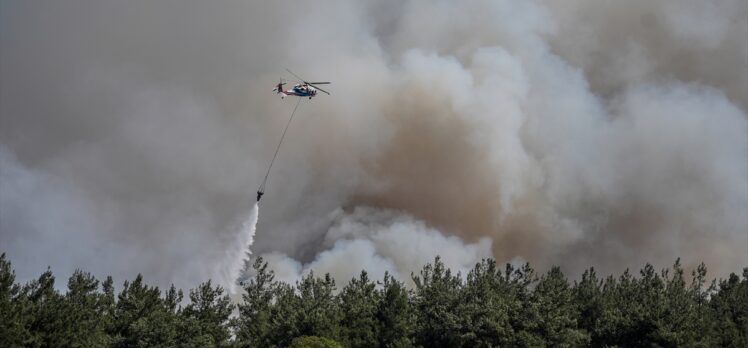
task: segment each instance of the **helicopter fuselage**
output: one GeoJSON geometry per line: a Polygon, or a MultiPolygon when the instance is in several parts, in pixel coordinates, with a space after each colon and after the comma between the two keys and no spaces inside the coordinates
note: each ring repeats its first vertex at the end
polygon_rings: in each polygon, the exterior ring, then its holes
{"type": "Polygon", "coordinates": [[[302,97],[307,97],[311,98],[317,95],[317,90],[313,87],[308,85],[302,84],[296,84],[293,88],[286,90],[281,89],[283,88],[276,87],[278,94],[281,94],[281,99],[288,95],[302,97]]]}
{"type": "Polygon", "coordinates": [[[287,69],[285,69],[295,77],[299,78],[299,84],[294,85],[294,87],[284,91],[283,86],[285,83],[282,77],[279,82],[273,90],[283,98],[288,95],[296,96],[301,97],[307,97],[310,99],[317,95],[317,92],[320,91],[324,93],[329,95],[330,93],[321,88],[315,85],[324,84],[330,84],[330,82],[309,82],[302,79],[291,71],[287,69]]]}

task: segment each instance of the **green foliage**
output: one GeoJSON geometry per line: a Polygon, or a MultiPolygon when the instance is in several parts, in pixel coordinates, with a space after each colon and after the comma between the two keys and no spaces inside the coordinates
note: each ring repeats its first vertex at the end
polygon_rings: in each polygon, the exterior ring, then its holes
{"type": "Polygon", "coordinates": [[[292,348],[342,348],[343,346],[335,341],[331,339],[325,337],[311,336],[302,336],[294,339],[289,347],[292,348]]]}
{"type": "Polygon", "coordinates": [[[531,300],[525,306],[532,315],[530,327],[537,337],[538,341],[542,341],[544,345],[558,347],[572,347],[584,345],[589,342],[589,336],[584,330],[580,330],[577,325],[579,314],[577,306],[574,301],[573,292],[566,278],[558,267],[553,267],[548,273],[541,277],[532,294],[531,300]]]}
{"type": "Polygon", "coordinates": [[[742,281],[736,274],[731,274],[727,280],[721,280],[719,283],[719,290],[711,299],[709,304],[713,314],[712,318],[715,320],[715,345],[721,346],[748,347],[748,267],[743,270],[742,281]]]}
{"type": "Polygon", "coordinates": [[[726,279],[707,283],[706,268],[703,264],[693,270],[689,281],[678,259],[671,269],[658,271],[648,263],[636,276],[627,270],[617,277],[600,278],[592,267],[584,272],[578,281],[570,282],[557,266],[540,276],[527,264],[520,267],[508,265],[502,270],[490,259],[479,262],[464,278],[448,269],[438,257],[413,277],[414,287],[411,291],[388,274],[377,283],[364,271],[338,291],[331,276],[317,277],[311,272],[294,285],[275,281],[267,263],[259,257],[253,264],[254,276],[246,282],[236,318],[230,318],[234,307],[224,290],[208,281],[189,291],[187,300],[173,285],[165,291],[145,284],[142,275],[124,283],[120,292],[116,294],[111,276],[101,282],[90,274],[77,269],[68,280],[66,292],[57,291],[52,271],[48,270],[27,284],[18,284],[9,260],[3,253],[0,257],[0,346],[5,347],[336,347],[486,347],[506,346],[527,347],[628,347],[641,346],[664,347],[748,347],[748,267],[741,276],[732,274],[726,279]]]}
{"type": "Polygon", "coordinates": [[[26,325],[26,318],[25,314],[28,301],[21,291],[21,286],[15,283],[15,273],[12,269],[10,261],[7,260],[5,253],[0,254],[0,347],[14,347],[19,346],[30,338],[31,334],[26,325]]]}
{"type": "Polygon", "coordinates": [[[238,305],[239,311],[239,318],[233,322],[238,341],[253,347],[270,346],[269,338],[272,332],[270,319],[271,311],[271,305],[276,293],[276,285],[273,272],[268,270],[268,265],[261,257],[256,259],[253,265],[255,276],[244,284],[243,302],[238,305]]]}
{"type": "Polygon", "coordinates": [[[336,338],[339,337],[339,324],[340,320],[339,299],[334,293],[335,289],[335,282],[329,274],[326,274],[324,278],[315,278],[312,271],[310,274],[303,278],[297,286],[299,294],[298,327],[300,335],[312,335],[336,338]]]}
{"type": "Polygon", "coordinates": [[[274,274],[267,269],[267,264],[260,258],[254,264],[255,277],[247,282],[244,287],[246,293],[243,297],[244,301],[239,307],[239,316],[234,322],[234,329],[237,334],[237,343],[242,346],[256,347],[289,346],[295,337],[306,336],[318,336],[336,339],[340,338],[340,327],[341,315],[338,297],[335,293],[335,282],[328,274],[323,278],[316,278],[312,272],[293,287],[287,284],[274,282],[274,274]]]}
{"type": "Polygon", "coordinates": [[[579,318],[578,323],[579,327],[585,329],[594,342],[595,335],[590,329],[595,327],[601,319],[604,307],[603,306],[602,287],[603,281],[598,278],[594,268],[590,268],[583,273],[580,281],[574,283],[573,291],[574,301],[577,307],[579,318]]]}
{"type": "Polygon", "coordinates": [[[454,275],[445,266],[438,256],[432,264],[426,265],[421,271],[419,276],[412,276],[415,283],[415,291],[413,302],[417,315],[417,321],[415,335],[416,344],[431,347],[452,347],[459,346],[461,342],[460,337],[463,333],[462,322],[459,311],[461,299],[460,295],[462,287],[462,282],[459,275],[454,275]]]}
{"type": "Polygon", "coordinates": [[[97,291],[99,287],[99,282],[89,273],[78,270],[70,277],[68,284],[68,291],[65,296],[67,301],[64,301],[68,310],[67,322],[71,324],[66,331],[67,340],[87,347],[104,346],[109,343],[109,338],[105,332],[107,320],[102,320],[107,314],[108,306],[110,303],[104,294],[97,291]]]}
{"type": "Polygon", "coordinates": [[[517,297],[517,291],[497,267],[494,260],[483,260],[474,267],[468,274],[462,293],[459,310],[463,324],[463,330],[460,340],[462,346],[477,347],[502,346],[511,345],[514,337],[514,329],[510,318],[519,312],[521,304],[517,297]]]}
{"type": "Polygon", "coordinates": [[[23,345],[32,347],[51,346],[57,344],[72,344],[67,336],[69,328],[67,318],[67,307],[62,295],[54,288],[55,279],[50,269],[48,269],[37,279],[23,286],[21,295],[26,301],[23,305],[25,314],[24,323],[26,329],[30,332],[30,336],[23,341],[23,345]]]}
{"type": "Polygon", "coordinates": [[[229,322],[229,318],[234,307],[231,303],[228,295],[223,295],[224,290],[221,286],[212,287],[210,281],[199,285],[197,289],[190,290],[189,296],[190,304],[185,307],[181,314],[190,325],[185,325],[182,331],[182,339],[199,339],[200,343],[206,340],[212,341],[210,345],[217,347],[228,341],[230,334],[228,326],[229,322]]]}
{"type": "Polygon", "coordinates": [[[399,282],[387,273],[385,273],[381,290],[379,290],[377,295],[378,301],[376,308],[376,333],[379,347],[409,347],[413,346],[413,342],[412,337],[414,329],[415,317],[409,299],[410,294],[406,289],[403,283],[399,282]]]}
{"type": "Polygon", "coordinates": [[[114,338],[113,347],[133,347],[170,346],[175,344],[177,337],[177,328],[176,307],[182,298],[181,291],[177,292],[172,286],[162,299],[160,290],[156,287],[150,287],[143,283],[143,279],[140,273],[132,283],[126,281],[120,293],[115,307],[114,320],[111,333],[114,338]]]}
{"type": "Polygon", "coordinates": [[[368,274],[363,270],[358,279],[354,278],[343,289],[339,296],[340,298],[340,307],[342,315],[341,327],[343,332],[342,334],[347,347],[357,348],[358,347],[373,347],[377,346],[378,342],[376,335],[377,327],[377,320],[376,316],[380,293],[375,290],[375,284],[368,278],[368,274]]]}

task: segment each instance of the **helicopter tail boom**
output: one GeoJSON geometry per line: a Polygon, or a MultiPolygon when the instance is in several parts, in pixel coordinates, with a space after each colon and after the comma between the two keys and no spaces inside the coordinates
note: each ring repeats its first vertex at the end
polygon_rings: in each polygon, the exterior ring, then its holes
{"type": "Polygon", "coordinates": [[[288,94],[283,90],[283,86],[285,83],[281,80],[276,86],[273,90],[275,93],[280,95],[282,99],[288,94]]]}

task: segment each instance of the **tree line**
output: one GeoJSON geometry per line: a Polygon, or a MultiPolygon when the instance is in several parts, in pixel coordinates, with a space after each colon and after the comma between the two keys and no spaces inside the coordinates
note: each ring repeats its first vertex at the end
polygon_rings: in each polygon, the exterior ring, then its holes
{"type": "Polygon", "coordinates": [[[702,346],[748,347],[748,268],[744,269],[741,277],[733,273],[726,279],[708,281],[703,263],[687,278],[678,260],[672,268],[659,271],[648,264],[636,274],[626,271],[622,275],[601,277],[591,267],[575,281],[570,281],[557,266],[539,274],[528,265],[499,267],[492,258],[481,261],[464,277],[449,270],[438,257],[412,277],[415,286],[410,289],[387,273],[381,280],[372,280],[365,271],[339,289],[329,274],[319,277],[311,272],[294,285],[276,281],[266,262],[259,258],[252,264],[256,275],[243,284],[244,293],[240,302],[234,306],[223,288],[208,281],[184,294],[173,286],[166,290],[145,284],[141,275],[125,283],[117,293],[111,277],[101,281],[88,273],[78,270],[69,278],[66,292],[56,291],[55,278],[50,269],[28,283],[18,284],[10,262],[3,253],[0,257],[0,347],[545,347],[578,347],[702,346]]]}

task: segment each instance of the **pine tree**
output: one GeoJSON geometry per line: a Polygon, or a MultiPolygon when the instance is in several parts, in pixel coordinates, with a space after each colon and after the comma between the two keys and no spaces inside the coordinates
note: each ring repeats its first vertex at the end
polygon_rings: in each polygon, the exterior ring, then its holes
{"type": "Polygon", "coordinates": [[[295,288],[285,283],[279,283],[273,290],[273,295],[274,303],[270,308],[270,312],[268,320],[269,322],[268,344],[263,346],[278,346],[282,347],[290,345],[292,340],[296,337],[303,336],[300,328],[302,307],[300,298],[296,293],[295,288]]]}
{"type": "Polygon", "coordinates": [[[744,347],[748,346],[748,267],[743,270],[743,279],[733,273],[725,280],[719,281],[719,291],[710,299],[710,305],[714,312],[714,317],[716,321],[715,330],[717,346],[730,347],[744,347]]]}
{"type": "Polygon", "coordinates": [[[131,283],[126,281],[119,295],[115,310],[114,324],[112,325],[113,347],[137,347],[170,346],[176,343],[178,332],[176,308],[182,297],[181,291],[177,291],[172,287],[166,294],[164,299],[160,297],[161,293],[157,287],[150,287],[143,283],[142,275],[138,274],[135,280],[131,283]]]}
{"type": "Polygon", "coordinates": [[[543,340],[536,334],[538,327],[537,319],[539,310],[533,296],[531,289],[538,279],[533,268],[527,262],[520,267],[516,268],[510,264],[506,264],[504,275],[517,302],[517,306],[509,308],[512,310],[510,317],[514,334],[510,346],[525,347],[534,347],[543,345],[543,340]]]}
{"type": "Polygon", "coordinates": [[[100,301],[100,305],[103,311],[102,315],[100,319],[104,325],[106,332],[112,332],[115,318],[116,305],[115,298],[115,293],[112,276],[108,276],[105,281],[101,285],[101,289],[102,293],[100,301]]]}
{"type": "Polygon", "coordinates": [[[460,334],[462,330],[460,317],[457,309],[460,303],[460,294],[462,283],[458,275],[452,275],[451,270],[447,269],[438,256],[432,264],[427,264],[420,272],[420,276],[412,276],[415,283],[414,305],[418,316],[415,334],[416,344],[428,347],[452,347],[461,346],[460,334]]]}
{"type": "Polygon", "coordinates": [[[602,292],[603,281],[598,278],[593,267],[584,271],[580,282],[574,282],[573,291],[574,301],[577,307],[578,313],[578,327],[586,332],[590,337],[590,346],[602,346],[598,333],[598,325],[602,319],[604,307],[603,300],[603,290],[602,292]]]}
{"type": "Polygon", "coordinates": [[[15,283],[15,273],[12,268],[11,262],[7,259],[4,252],[0,256],[0,347],[15,347],[20,346],[30,338],[30,333],[25,325],[28,320],[26,306],[27,300],[21,291],[21,287],[15,283]]]}
{"type": "Polygon", "coordinates": [[[106,315],[107,308],[105,295],[98,292],[99,282],[89,273],[84,272],[77,269],[69,279],[68,284],[68,290],[65,296],[66,305],[64,307],[68,308],[67,321],[69,325],[66,334],[66,339],[72,346],[83,346],[87,347],[104,346],[109,344],[109,338],[106,332],[106,322],[100,319],[106,315]]]}
{"type": "Polygon", "coordinates": [[[376,314],[379,294],[375,289],[375,285],[368,277],[367,271],[362,271],[358,279],[354,278],[344,287],[339,296],[342,316],[341,327],[343,337],[347,347],[376,347],[378,343],[376,336],[377,323],[376,314]]]}
{"type": "Polygon", "coordinates": [[[49,268],[39,278],[28,283],[22,288],[23,296],[28,302],[24,304],[28,318],[24,324],[30,333],[29,338],[22,343],[26,346],[35,347],[59,345],[71,345],[66,334],[69,329],[67,319],[69,308],[66,308],[63,296],[54,288],[55,278],[49,268]]]}
{"type": "Polygon", "coordinates": [[[460,315],[463,322],[464,331],[461,338],[463,345],[473,347],[507,346],[512,342],[514,334],[510,319],[510,315],[517,312],[521,305],[517,299],[514,289],[507,281],[492,259],[484,259],[479,263],[468,273],[466,282],[461,296],[460,315]]]}
{"type": "Polygon", "coordinates": [[[584,345],[589,343],[589,338],[585,331],[578,329],[577,325],[578,311],[573,299],[573,292],[559,267],[554,267],[544,275],[540,279],[532,295],[532,301],[534,309],[533,313],[536,317],[536,324],[535,333],[547,346],[560,347],[572,347],[584,345]]]}
{"type": "Polygon", "coordinates": [[[260,257],[255,260],[252,267],[256,275],[244,283],[243,286],[245,292],[242,296],[243,302],[238,305],[239,312],[239,316],[233,324],[237,339],[240,344],[253,347],[270,346],[269,336],[272,328],[270,319],[272,302],[275,297],[275,292],[276,284],[274,281],[274,274],[272,270],[268,270],[268,264],[260,257]]]}
{"type": "Polygon", "coordinates": [[[394,279],[389,273],[385,273],[379,296],[379,301],[376,314],[377,320],[377,335],[379,342],[379,347],[388,348],[402,348],[414,346],[411,337],[414,330],[414,322],[415,318],[411,304],[409,300],[409,292],[402,283],[394,279]]]}
{"type": "Polygon", "coordinates": [[[229,317],[233,309],[228,296],[223,294],[224,290],[221,286],[212,287],[211,282],[209,281],[199,285],[198,288],[190,290],[189,295],[190,302],[180,314],[191,325],[185,325],[184,340],[190,339],[193,340],[200,336],[200,342],[207,340],[211,341],[212,345],[217,347],[227,345],[230,334],[228,329],[229,317]]]}
{"type": "Polygon", "coordinates": [[[658,333],[657,332],[658,340],[665,346],[707,346],[709,334],[708,329],[706,332],[700,331],[701,313],[698,312],[698,308],[697,299],[694,293],[688,289],[679,258],[672,267],[672,276],[668,270],[662,272],[663,278],[665,282],[664,298],[665,306],[661,318],[657,321],[658,333]]]}
{"type": "Polygon", "coordinates": [[[299,335],[310,336],[318,336],[336,339],[340,338],[340,310],[338,302],[338,298],[334,295],[335,287],[335,282],[329,274],[325,274],[324,278],[316,278],[311,271],[307,276],[303,277],[301,281],[297,284],[297,289],[299,296],[298,327],[299,335]]]}

